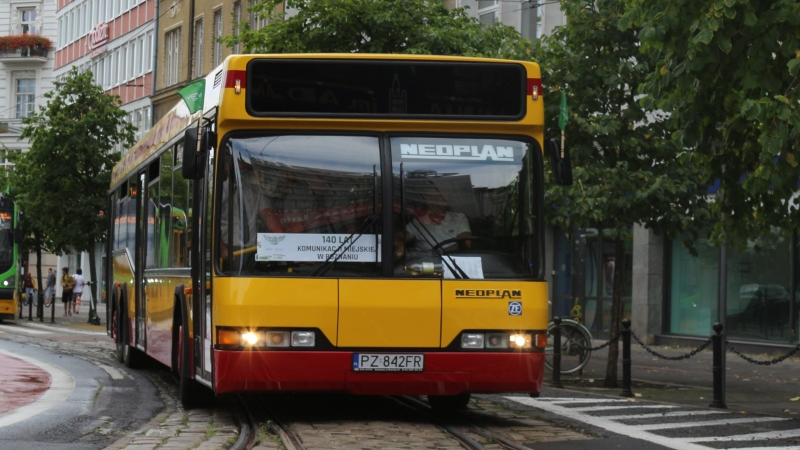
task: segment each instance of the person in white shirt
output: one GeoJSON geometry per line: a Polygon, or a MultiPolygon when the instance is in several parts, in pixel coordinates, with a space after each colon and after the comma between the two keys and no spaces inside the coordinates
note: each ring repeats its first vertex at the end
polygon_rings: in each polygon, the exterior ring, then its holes
{"type": "MultiPolygon", "coordinates": [[[[415,249],[429,250],[441,243],[451,239],[472,237],[470,226],[467,217],[462,213],[454,212],[439,206],[428,205],[430,206],[415,209],[415,216],[405,227],[406,244],[415,249]]],[[[467,240],[460,242],[452,242],[442,246],[442,250],[446,252],[456,250],[460,245],[465,248],[471,248],[471,240],[467,240]]]]}
{"type": "Polygon", "coordinates": [[[82,269],[78,268],[74,276],[75,282],[75,286],[73,290],[73,299],[72,306],[74,314],[78,314],[80,305],[81,297],[86,282],[82,274],[82,269]]]}

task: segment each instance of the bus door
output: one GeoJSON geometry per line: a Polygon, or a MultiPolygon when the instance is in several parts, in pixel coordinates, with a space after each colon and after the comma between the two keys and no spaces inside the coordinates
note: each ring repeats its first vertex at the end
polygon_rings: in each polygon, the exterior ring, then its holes
{"type": "Polygon", "coordinates": [[[146,300],[144,270],[146,266],[147,212],[147,171],[142,171],[139,175],[137,183],[137,205],[136,212],[137,216],[136,221],[136,243],[134,253],[134,267],[138,269],[134,271],[135,292],[135,317],[134,346],[142,350],[146,350],[146,300]]]}
{"type": "Polygon", "coordinates": [[[211,385],[212,381],[212,373],[211,350],[212,343],[211,318],[212,294],[211,264],[210,255],[212,244],[211,239],[212,211],[215,152],[215,148],[208,148],[206,154],[205,175],[195,183],[195,187],[193,208],[196,219],[196,231],[193,236],[192,265],[193,284],[192,309],[192,317],[194,364],[195,377],[211,385]]]}

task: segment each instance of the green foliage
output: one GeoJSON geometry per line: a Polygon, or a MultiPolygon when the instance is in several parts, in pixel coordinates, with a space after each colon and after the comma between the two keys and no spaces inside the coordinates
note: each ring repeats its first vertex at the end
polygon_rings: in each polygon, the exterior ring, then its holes
{"type": "Polygon", "coordinates": [[[112,150],[117,143],[133,144],[134,127],[124,120],[126,113],[118,107],[119,97],[106,95],[98,85],[94,84],[91,72],[80,72],[74,67],[64,79],[56,82],[53,90],[45,94],[48,103],[31,116],[23,120],[24,128],[20,138],[28,139],[31,145],[30,151],[14,156],[15,170],[8,176],[14,195],[25,212],[25,230],[29,240],[34,232],[38,236],[30,245],[59,254],[72,251],[87,251],[104,238],[106,225],[105,218],[97,214],[107,208],[107,192],[109,187],[111,169],[120,156],[112,150]]]}
{"type": "Polygon", "coordinates": [[[550,185],[546,192],[547,204],[554,206],[549,215],[549,223],[566,229],[601,225],[613,230],[613,239],[624,239],[634,222],[671,236],[693,229],[706,217],[704,177],[698,167],[685,164],[686,154],[673,144],[665,118],[659,111],[642,107],[636,88],[652,70],[652,59],[639,53],[639,33],[633,28],[621,29],[616,25],[625,12],[624,2],[619,0],[596,2],[585,0],[564,0],[561,5],[567,16],[567,23],[534,45],[534,54],[543,67],[548,127],[555,131],[559,105],[557,93],[565,88],[571,115],[566,130],[566,142],[571,151],[575,183],[568,187],[550,185]]]}
{"type": "Polygon", "coordinates": [[[678,145],[687,150],[687,164],[705,167],[704,183],[720,182],[720,193],[714,202],[714,214],[718,219],[715,236],[720,240],[725,237],[755,237],[776,226],[786,229],[795,226],[797,211],[787,208],[787,201],[797,189],[800,135],[800,94],[798,90],[800,66],[800,3],[795,0],[714,0],[699,2],[684,0],[627,0],[631,8],[619,23],[622,28],[641,30],[643,51],[654,59],[654,65],[643,85],[646,106],[661,108],[669,113],[678,145]]]}
{"type": "MultiPolygon", "coordinates": [[[[545,192],[546,204],[551,206],[548,216],[549,223],[567,229],[601,226],[614,245],[614,258],[620,262],[624,256],[624,244],[635,222],[671,237],[686,230],[697,231],[706,213],[703,178],[698,167],[684,164],[685,152],[674,145],[663,115],[656,109],[643,107],[635,90],[652,70],[652,58],[640,53],[639,32],[634,28],[620,28],[617,24],[626,11],[623,0],[561,0],[561,7],[567,17],[567,23],[534,45],[534,54],[542,66],[546,112],[549,130],[557,130],[560,104],[557,100],[559,91],[566,90],[570,114],[564,133],[572,156],[574,184],[566,187],[549,184],[545,192]]],[[[610,335],[617,335],[622,317],[622,270],[614,273],[610,335]]],[[[609,346],[605,384],[610,387],[617,385],[618,346],[609,346]]]]}
{"type": "Polygon", "coordinates": [[[254,31],[246,21],[238,24],[240,33],[223,39],[226,45],[242,44],[247,53],[351,53],[395,53],[482,56],[519,59],[528,57],[530,44],[513,28],[500,24],[484,27],[461,7],[450,11],[438,0],[286,0],[287,7],[297,9],[297,14],[290,17],[275,12],[283,0],[265,0],[255,3],[249,8],[250,12],[268,20],[269,25],[254,31]]]}

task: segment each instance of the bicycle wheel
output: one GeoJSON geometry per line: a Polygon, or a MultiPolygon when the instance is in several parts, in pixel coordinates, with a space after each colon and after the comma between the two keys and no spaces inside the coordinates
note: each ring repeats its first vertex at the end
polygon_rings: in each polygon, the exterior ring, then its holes
{"type": "MultiPolygon", "coordinates": [[[[571,374],[580,371],[587,363],[591,355],[591,336],[587,330],[583,326],[576,322],[569,320],[563,320],[559,328],[561,332],[560,348],[561,350],[561,374],[571,374]]],[[[545,363],[548,368],[552,371],[552,365],[553,351],[555,344],[553,341],[553,334],[554,324],[551,323],[548,329],[548,346],[546,350],[545,363]]]]}

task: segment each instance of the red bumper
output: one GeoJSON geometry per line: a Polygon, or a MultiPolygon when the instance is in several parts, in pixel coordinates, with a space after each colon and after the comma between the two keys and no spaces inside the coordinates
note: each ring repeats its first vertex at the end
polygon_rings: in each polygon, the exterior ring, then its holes
{"type": "Polygon", "coordinates": [[[544,353],[425,353],[425,370],[421,372],[357,372],[352,370],[352,352],[268,352],[226,351],[214,350],[214,388],[217,393],[252,391],[335,391],[366,395],[455,395],[462,392],[516,392],[539,393],[542,388],[544,353]]]}

